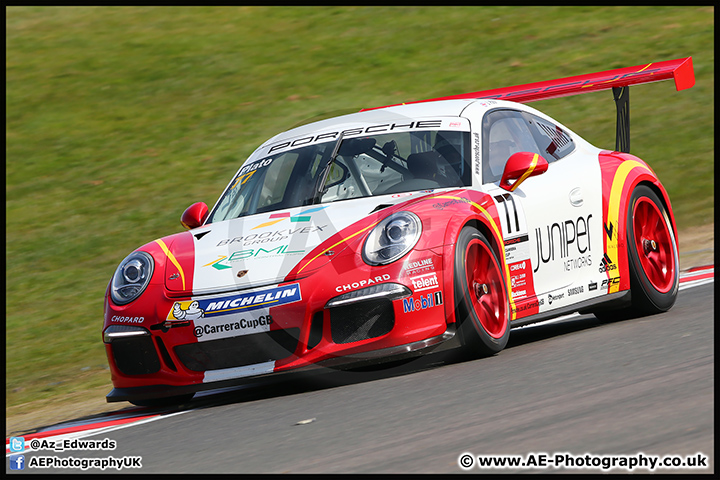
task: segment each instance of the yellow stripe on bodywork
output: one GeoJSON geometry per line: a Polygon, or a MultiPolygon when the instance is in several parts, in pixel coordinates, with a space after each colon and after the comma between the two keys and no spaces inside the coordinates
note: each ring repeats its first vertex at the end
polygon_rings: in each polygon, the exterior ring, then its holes
{"type": "MultiPolygon", "coordinates": [[[[483,207],[469,199],[451,196],[441,195],[437,195],[426,199],[442,198],[458,200],[468,203],[476,208],[487,218],[494,233],[499,242],[502,256],[502,261],[505,266],[505,274],[508,296],[511,309],[511,320],[515,320],[516,316],[515,309],[515,304],[512,295],[509,267],[505,261],[504,263],[505,256],[504,243],[502,235],[491,215],[483,207]]],[[[533,160],[536,164],[536,159],[533,160]]]]}
{"type": "MultiPolygon", "coordinates": [[[[586,85],[581,85],[580,89],[581,88],[585,88],[590,87],[595,85],[599,85],[605,83],[609,83],[615,81],[620,76],[618,75],[617,75],[611,79],[601,82],[588,84],[586,85]]],[[[641,72],[645,70],[650,67],[653,63],[650,63],[645,66],[636,72],[633,72],[636,74],[641,72]]],[[[624,87],[619,87],[622,88],[627,88],[627,86],[622,86],[624,87]]]]}
{"type": "Polygon", "coordinates": [[[186,287],[184,271],[177,260],[169,249],[166,245],[162,240],[159,239],[155,241],[161,248],[164,252],[169,260],[176,266],[180,274],[182,281],[184,291],[186,287]]]}
{"type": "MultiPolygon", "coordinates": [[[[438,198],[451,199],[466,202],[478,209],[488,220],[492,229],[499,241],[503,261],[505,257],[504,243],[502,235],[491,215],[480,205],[468,199],[459,197],[444,195],[432,195],[417,200],[411,203],[438,198]]],[[[298,274],[316,259],[338,245],[376,226],[380,221],[374,223],[325,249],[310,260],[298,270],[298,274]]],[[[511,311],[511,320],[516,319],[515,306],[512,296],[509,268],[504,261],[505,267],[505,276],[507,289],[511,311]]]]}
{"type": "Polygon", "coordinates": [[[514,183],[510,189],[511,192],[515,190],[524,180],[530,176],[536,167],[538,162],[539,155],[535,153],[533,159],[529,167],[523,175],[514,183]]]}
{"type": "MultiPolygon", "coordinates": [[[[622,163],[617,169],[613,178],[608,205],[608,211],[607,218],[609,223],[614,226],[614,233],[611,238],[607,240],[606,247],[606,252],[612,263],[617,264],[619,258],[618,251],[618,235],[620,212],[620,203],[626,180],[630,172],[636,168],[642,168],[650,173],[649,169],[641,163],[633,160],[629,160],[622,163]]],[[[614,293],[619,291],[619,284],[615,284],[609,286],[608,293],[614,293]]]]}
{"type": "Polygon", "coordinates": [[[378,224],[381,221],[378,221],[365,228],[353,234],[346,238],[344,238],[331,246],[327,248],[318,254],[310,260],[302,267],[298,270],[298,274],[317,258],[324,254],[338,245],[364,232],[378,224]]]}

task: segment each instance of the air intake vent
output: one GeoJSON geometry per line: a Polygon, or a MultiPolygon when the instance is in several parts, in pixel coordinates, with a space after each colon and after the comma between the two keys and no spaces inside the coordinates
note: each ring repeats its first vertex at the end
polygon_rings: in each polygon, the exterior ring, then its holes
{"type": "Polygon", "coordinates": [[[394,325],[394,312],[391,300],[381,299],[340,306],[330,309],[331,335],[334,343],[344,344],[381,336],[390,332],[394,325]]]}
{"type": "Polygon", "coordinates": [[[114,339],[111,345],[113,356],[118,369],[124,374],[129,375],[138,375],[155,373],[160,370],[160,363],[156,349],[150,336],[145,336],[141,337],[125,338],[114,339]]]}
{"type": "Polygon", "coordinates": [[[278,360],[288,357],[294,352],[297,346],[300,330],[299,328],[286,329],[196,343],[176,346],[174,350],[179,359],[188,369],[201,372],[203,371],[237,367],[278,360]]]}
{"type": "Polygon", "coordinates": [[[369,213],[373,213],[386,208],[393,206],[390,204],[381,204],[377,206],[369,213]]]}
{"type": "Polygon", "coordinates": [[[313,315],[313,319],[312,319],[307,347],[308,349],[312,349],[319,343],[322,338],[323,330],[323,311],[321,310],[313,315]]]}

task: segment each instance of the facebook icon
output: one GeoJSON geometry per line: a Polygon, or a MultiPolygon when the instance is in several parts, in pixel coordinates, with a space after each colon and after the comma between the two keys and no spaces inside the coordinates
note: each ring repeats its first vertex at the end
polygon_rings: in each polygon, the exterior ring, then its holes
{"type": "Polygon", "coordinates": [[[24,455],[11,455],[10,458],[10,469],[13,470],[24,470],[25,459],[24,455]]]}

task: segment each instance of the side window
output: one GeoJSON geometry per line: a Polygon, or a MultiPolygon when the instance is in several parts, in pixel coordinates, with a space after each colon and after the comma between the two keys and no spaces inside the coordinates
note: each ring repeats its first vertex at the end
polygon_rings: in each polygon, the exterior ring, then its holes
{"type": "Polygon", "coordinates": [[[560,159],[572,152],[575,148],[575,144],[571,137],[558,126],[534,115],[526,113],[522,113],[528,122],[530,129],[537,143],[541,150],[541,154],[549,163],[560,159]]]}
{"type": "Polygon", "coordinates": [[[512,154],[523,151],[541,154],[526,121],[518,110],[494,110],[486,114],[483,121],[483,183],[491,183],[499,181],[507,161],[512,154]]]}

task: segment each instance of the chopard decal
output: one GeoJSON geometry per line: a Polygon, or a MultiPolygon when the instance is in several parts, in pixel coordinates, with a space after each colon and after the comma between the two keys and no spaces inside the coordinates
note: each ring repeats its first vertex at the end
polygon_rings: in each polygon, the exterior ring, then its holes
{"type": "Polygon", "coordinates": [[[370,278],[349,284],[342,285],[335,288],[336,292],[341,293],[350,290],[358,289],[367,285],[372,285],[386,281],[390,280],[390,274],[384,274],[374,277],[375,278],[370,278]]]}

